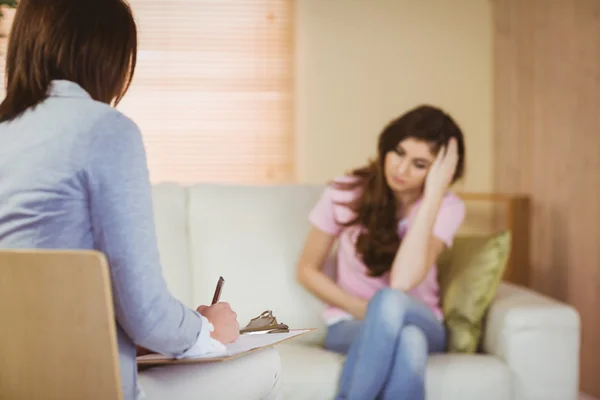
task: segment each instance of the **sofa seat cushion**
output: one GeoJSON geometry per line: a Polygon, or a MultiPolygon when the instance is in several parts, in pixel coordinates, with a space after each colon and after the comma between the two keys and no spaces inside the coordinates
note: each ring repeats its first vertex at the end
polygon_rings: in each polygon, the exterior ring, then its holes
{"type": "Polygon", "coordinates": [[[511,374],[507,365],[501,360],[493,356],[481,354],[442,354],[430,356],[426,380],[428,399],[453,400],[511,400],[511,374]]]}
{"type": "MultiPolygon", "coordinates": [[[[506,364],[495,357],[486,355],[448,354],[430,356],[426,378],[427,394],[428,400],[510,400],[511,388],[510,372],[506,364]]],[[[282,359],[284,398],[292,400],[317,399],[333,399],[335,395],[338,377],[343,366],[344,357],[315,346],[301,344],[288,343],[277,346],[282,359]]]]}
{"type": "Polygon", "coordinates": [[[297,344],[291,342],[277,346],[281,357],[282,365],[283,398],[287,400],[298,400],[333,399],[336,393],[337,381],[343,365],[344,357],[314,345],[297,344]]]}

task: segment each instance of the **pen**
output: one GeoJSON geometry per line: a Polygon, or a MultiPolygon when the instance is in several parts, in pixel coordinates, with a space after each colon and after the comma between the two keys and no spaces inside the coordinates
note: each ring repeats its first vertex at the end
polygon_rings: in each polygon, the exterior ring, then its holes
{"type": "Polygon", "coordinates": [[[211,305],[213,305],[217,303],[219,301],[224,283],[224,281],[223,277],[220,277],[217,284],[214,294],[213,299],[211,305]]]}

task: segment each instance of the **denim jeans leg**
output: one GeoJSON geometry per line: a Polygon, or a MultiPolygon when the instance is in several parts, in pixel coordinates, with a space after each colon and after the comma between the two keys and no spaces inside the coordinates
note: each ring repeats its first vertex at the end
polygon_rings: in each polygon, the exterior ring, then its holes
{"type": "Polygon", "coordinates": [[[352,344],[356,339],[360,333],[364,321],[356,320],[344,320],[328,327],[325,343],[325,348],[330,351],[345,355],[347,354],[352,344]]]}
{"type": "Polygon", "coordinates": [[[406,325],[416,325],[424,330],[427,341],[432,340],[433,347],[444,346],[445,338],[437,335],[444,330],[443,325],[435,317],[429,308],[410,296],[400,291],[392,289],[383,289],[376,294],[369,304],[363,325],[348,352],[347,358],[342,371],[337,399],[357,399],[364,400],[375,399],[384,392],[390,378],[395,376],[397,370],[405,370],[395,366],[399,361],[402,366],[406,363],[396,359],[397,355],[401,356],[398,350],[402,331],[406,325]]]}
{"type": "Polygon", "coordinates": [[[443,351],[445,347],[445,330],[441,322],[437,326],[433,325],[425,328],[417,325],[406,325],[401,331],[396,350],[394,364],[383,393],[383,400],[425,400],[425,380],[429,354],[443,351]],[[426,334],[426,328],[430,329],[426,334]]]}

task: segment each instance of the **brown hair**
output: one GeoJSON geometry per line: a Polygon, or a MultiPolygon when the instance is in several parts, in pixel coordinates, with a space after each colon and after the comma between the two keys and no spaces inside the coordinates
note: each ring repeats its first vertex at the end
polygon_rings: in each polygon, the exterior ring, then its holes
{"type": "Polygon", "coordinates": [[[137,27],[128,4],[122,0],[21,0],[17,9],[10,35],[6,61],[6,97],[0,105],[0,122],[12,120],[28,109],[37,105],[47,98],[51,80],[68,80],[78,84],[95,100],[110,104],[117,104],[125,94],[132,80],[136,64],[137,44],[137,27]]]}
{"type": "Polygon", "coordinates": [[[359,189],[359,194],[355,200],[345,205],[354,212],[355,218],[339,225],[345,226],[360,225],[364,227],[357,238],[356,249],[368,269],[371,276],[380,276],[390,270],[400,242],[397,227],[398,222],[396,200],[386,181],[384,170],[384,161],[387,153],[394,150],[403,139],[413,138],[430,143],[432,153],[437,154],[441,147],[447,145],[451,138],[456,138],[459,158],[452,184],[463,176],[465,165],[465,151],[463,133],[450,116],[440,109],[427,105],[422,105],[411,110],[389,123],[381,133],[378,142],[378,157],[363,167],[351,171],[350,175],[355,178],[350,182],[332,182],[334,187],[344,190],[359,189]]]}

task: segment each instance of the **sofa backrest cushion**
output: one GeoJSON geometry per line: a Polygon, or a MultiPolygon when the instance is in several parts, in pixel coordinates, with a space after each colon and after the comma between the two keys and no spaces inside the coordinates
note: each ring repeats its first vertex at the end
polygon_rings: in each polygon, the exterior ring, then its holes
{"type": "Polygon", "coordinates": [[[193,307],[192,296],[191,267],[189,253],[187,192],[185,187],[176,184],[166,183],[153,186],[152,191],[156,232],[163,273],[169,289],[173,295],[189,307],[193,307]]]}
{"type": "MultiPolygon", "coordinates": [[[[189,188],[189,226],[194,304],[209,304],[220,275],[225,279],[221,300],[230,303],[238,315],[238,319],[242,327],[252,318],[267,310],[272,310],[277,319],[293,328],[323,327],[321,316],[323,305],[298,284],[295,278],[296,264],[306,236],[310,228],[308,214],[322,193],[323,185],[245,186],[210,184],[198,184],[189,188]]],[[[323,333],[321,328],[318,333],[306,336],[308,341],[320,341],[323,333]]]]}

